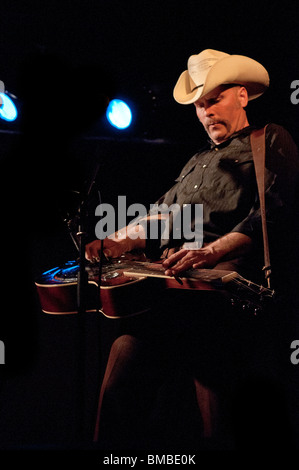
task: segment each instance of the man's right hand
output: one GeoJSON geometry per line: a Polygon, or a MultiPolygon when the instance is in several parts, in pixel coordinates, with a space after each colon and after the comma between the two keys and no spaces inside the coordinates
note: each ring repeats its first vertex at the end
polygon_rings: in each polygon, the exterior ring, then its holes
{"type": "MultiPolygon", "coordinates": [[[[116,232],[103,240],[103,252],[106,257],[111,258],[119,258],[124,253],[132,251],[134,249],[139,249],[144,250],[146,245],[145,236],[145,232],[143,226],[138,224],[137,226],[134,225],[128,226],[116,232]]],[[[92,262],[99,261],[101,250],[101,240],[97,239],[87,244],[85,253],[86,259],[92,262]]]]}
{"type": "MultiPolygon", "coordinates": [[[[130,250],[129,244],[128,244],[126,239],[122,239],[117,241],[107,238],[103,240],[103,252],[106,257],[111,258],[117,258],[121,256],[125,252],[130,250]]],[[[98,239],[93,241],[86,245],[86,249],[85,254],[87,260],[91,262],[95,262],[99,261],[100,257],[101,249],[101,245],[102,241],[98,239]]]]}

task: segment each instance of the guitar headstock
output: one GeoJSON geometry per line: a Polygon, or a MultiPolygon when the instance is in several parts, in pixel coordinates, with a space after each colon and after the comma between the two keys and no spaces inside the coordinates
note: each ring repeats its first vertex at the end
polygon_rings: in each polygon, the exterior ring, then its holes
{"type": "Polygon", "coordinates": [[[231,299],[231,303],[233,307],[243,312],[247,312],[256,316],[264,312],[269,309],[269,306],[273,305],[276,298],[275,291],[261,285],[256,284],[240,276],[232,280],[232,282],[228,283],[227,287],[230,293],[232,294],[231,299]]]}

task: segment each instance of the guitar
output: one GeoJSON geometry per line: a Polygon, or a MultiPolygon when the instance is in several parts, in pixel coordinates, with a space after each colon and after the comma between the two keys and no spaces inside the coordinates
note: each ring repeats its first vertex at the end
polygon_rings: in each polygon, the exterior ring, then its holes
{"type": "MultiPolygon", "coordinates": [[[[139,261],[122,257],[104,264],[101,269],[101,278],[99,274],[99,266],[86,262],[86,269],[88,279],[86,297],[86,312],[100,312],[107,317],[113,319],[140,314],[149,310],[153,307],[155,298],[166,289],[188,289],[206,291],[221,291],[225,294],[231,295],[233,302],[241,302],[242,308],[248,308],[256,314],[262,309],[264,303],[274,298],[275,292],[267,288],[256,284],[240,276],[237,272],[211,269],[193,269],[185,272],[183,277],[177,278],[166,276],[161,262],[139,261]]],[[[56,267],[41,274],[35,283],[41,306],[42,311],[49,314],[72,314],[77,313],[77,278],[80,267],[78,261],[69,261],[61,267],[56,267]]]]}

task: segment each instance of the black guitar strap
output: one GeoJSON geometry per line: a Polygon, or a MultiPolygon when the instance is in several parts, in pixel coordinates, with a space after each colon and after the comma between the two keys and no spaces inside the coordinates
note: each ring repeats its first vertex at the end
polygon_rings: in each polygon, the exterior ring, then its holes
{"type": "Polygon", "coordinates": [[[264,128],[255,130],[251,133],[250,137],[253,157],[255,169],[258,191],[259,195],[261,216],[263,236],[264,254],[264,265],[263,269],[265,273],[265,279],[266,279],[268,288],[270,288],[270,284],[271,268],[269,248],[268,238],[266,217],[265,200],[265,137],[266,125],[264,128]]]}

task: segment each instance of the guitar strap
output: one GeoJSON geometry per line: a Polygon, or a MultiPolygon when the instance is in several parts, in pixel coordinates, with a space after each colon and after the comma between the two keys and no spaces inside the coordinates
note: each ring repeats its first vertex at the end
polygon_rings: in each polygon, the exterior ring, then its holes
{"type": "Polygon", "coordinates": [[[265,199],[265,137],[266,125],[264,128],[255,130],[251,133],[250,138],[252,151],[257,183],[260,205],[261,216],[263,236],[264,254],[264,265],[263,270],[265,273],[265,279],[266,279],[268,288],[270,288],[270,282],[271,268],[269,248],[267,228],[266,218],[265,199]]]}

